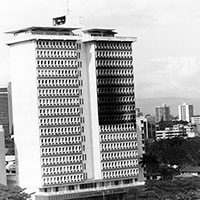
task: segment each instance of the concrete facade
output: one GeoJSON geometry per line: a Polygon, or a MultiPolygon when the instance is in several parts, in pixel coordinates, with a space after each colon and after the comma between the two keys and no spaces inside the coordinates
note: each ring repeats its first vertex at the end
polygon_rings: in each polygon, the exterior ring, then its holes
{"type": "Polygon", "coordinates": [[[193,105],[190,105],[186,103],[182,103],[184,104],[178,105],[178,116],[179,120],[190,122],[191,121],[191,117],[195,114],[194,113],[193,105]]]}
{"type": "Polygon", "coordinates": [[[166,127],[165,130],[157,130],[156,133],[156,138],[157,140],[162,139],[164,139],[176,137],[181,136],[179,137],[184,137],[185,132],[186,134],[184,126],[180,125],[173,125],[173,127],[166,127]]]}
{"type": "Polygon", "coordinates": [[[162,104],[161,106],[157,106],[155,109],[155,114],[156,122],[158,122],[162,120],[165,121],[169,121],[170,119],[170,107],[168,106],[165,105],[167,104],[162,104]]]}
{"type": "Polygon", "coordinates": [[[85,30],[80,34],[75,34],[76,28],[44,27],[31,27],[11,32],[15,35],[15,39],[8,43],[11,50],[11,60],[12,66],[14,127],[16,150],[16,159],[18,184],[35,192],[38,199],[49,198],[57,196],[61,199],[68,198],[72,192],[79,193],[90,190],[95,191],[129,187],[144,184],[138,180],[139,174],[137,138],[135,112],[133,60],[133,44],[137,38],[117,37],[112,29],[91,29],[85,30]]]}
{"type": "Polygon", "coordinates": [[[12,133],[13,124],[12,113],[12,107],[11,90],[11,83],[10,83],[6,86],[0,87],[0,125],[2,125],[4,130],[5,137],[10,137],[12,133]]]}
{"type": "Polygon", "coordinates": [[[4,130],[1,124],[0,126],[0,183],[6,185],[7,185],[6,174],[6,168],[5,153],[6,153],[5,144],[4,130]]]}

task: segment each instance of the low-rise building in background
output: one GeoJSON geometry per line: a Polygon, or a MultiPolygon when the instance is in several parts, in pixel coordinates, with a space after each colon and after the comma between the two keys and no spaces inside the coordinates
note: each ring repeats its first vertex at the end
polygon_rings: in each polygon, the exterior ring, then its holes
{"type": "Polygon", "coordinates": [[[195,116],[191,116],[191,123],[193,124],[200,125],[200,115],[193,115],[195,116]]]}
{"type": "Polygon", "coordinates": [[[184,129],[182,125],[173,125],[173,127],[167,127],[163,130],[157,130],[156,133],[156,138],[157,140],[161,139],[174,138],[172,137],[183,136],[184,134],[184,129]]]}
{"type": "Polygon", "coordinates": [[[143,114],[140,109],[141,108],[135,108],[136,116],[136,117],[140,117],[144,115],[143,114]]]}

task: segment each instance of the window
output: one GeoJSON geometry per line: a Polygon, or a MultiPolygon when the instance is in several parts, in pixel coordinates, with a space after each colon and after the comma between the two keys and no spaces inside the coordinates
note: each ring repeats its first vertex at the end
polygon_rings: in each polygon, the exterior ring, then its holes
{"type": "Polygon", "coordinates": [[[68,186],[69,190],[75,190],[75,186],[74,185],[70,185],[68,186]]]}

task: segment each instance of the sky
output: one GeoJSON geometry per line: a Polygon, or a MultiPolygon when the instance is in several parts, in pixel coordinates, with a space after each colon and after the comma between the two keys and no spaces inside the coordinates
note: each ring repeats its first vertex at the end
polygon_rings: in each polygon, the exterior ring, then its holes
{"type": "Polygon", "coordinates": [[[114,28],[122,36],[128,36],[137,37],[137,41],[134,45],[134,61],[136,98],[169,97],[185,97],[200,98],[200,91],[199,93],[200,84],[200,0],[105,0],[67,0],[39,0],[6,0],[1,3],[0,14],[0,85],[4,85],[11,80],[10,76],[11,70],[9,64],[9,47],[6,46],[6,42],[10,40],[12,36],[4,33],[7,31],[33,26],[52,26],[52,17],[59,17],[66,13],[68,9],[71,16],[79,16],[82,22],[85,27],[97,27],[114,28]]]}

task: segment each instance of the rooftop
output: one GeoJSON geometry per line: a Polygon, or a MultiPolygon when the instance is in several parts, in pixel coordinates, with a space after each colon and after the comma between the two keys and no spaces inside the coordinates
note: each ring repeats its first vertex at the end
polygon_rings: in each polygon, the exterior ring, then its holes
{"type": "Polygon", "coordinates": [[[188,166],[184,168],[180,171],[183,172],[200,172],[200,166],[188,166]]]}
{"type": "Polygon", "coordinates": [[[58,39],[58,40],[62,39],[66,39],[67,36],[68,38],[69,39],[76,40],[80,39],[81,34],[80,31],[84,32],[84,37],[82,37],[82,41],[84,42],[97,41],[108,41],[131,42],[135,42],[137,38],[135,37],[120,37],[122,36],[115,37],[115,33],[116,35],[118,33],[114,31],[116,29],[100,28],[91,28],[83,30],[80,29],[82,28],[76,27],[62,27],[55,26],[49,27],[36,26],[32,26],[30,27],[24,28],[7,32],[5,33],[9,34],[13,34],[15,36],[12,41],[8,41],[7,45],[13,45],[13,44],[27,41],[31,40],[46,39],[50,39],[50,40],[54,39],[58,39]]]}
{"type": "Polygon", "coordinates": [[[75,30],[79,29],[80,28],[68,27],[45,27],[37,26],[33,26],[31,27],[25,28],[12,31],[6,32],[8,34],[13,34],[15,35],[20,33],[24,33],[31,32],[31,33],[38,32],[36,33],[41,32],[47,32],[45,33],[53,32],[64,33],[62,34],[67,33],[69,33],[75,30]]]}
{"type": "Polygon", "coordinates": [[[83,30],[84,33],[88,33],[92,35],[97,35],[101,36],[99,35],[104,36],[113,36],[118,33],[114,31],[116,29],[101,28],[90,28],[88,29],[83,30]]]}

